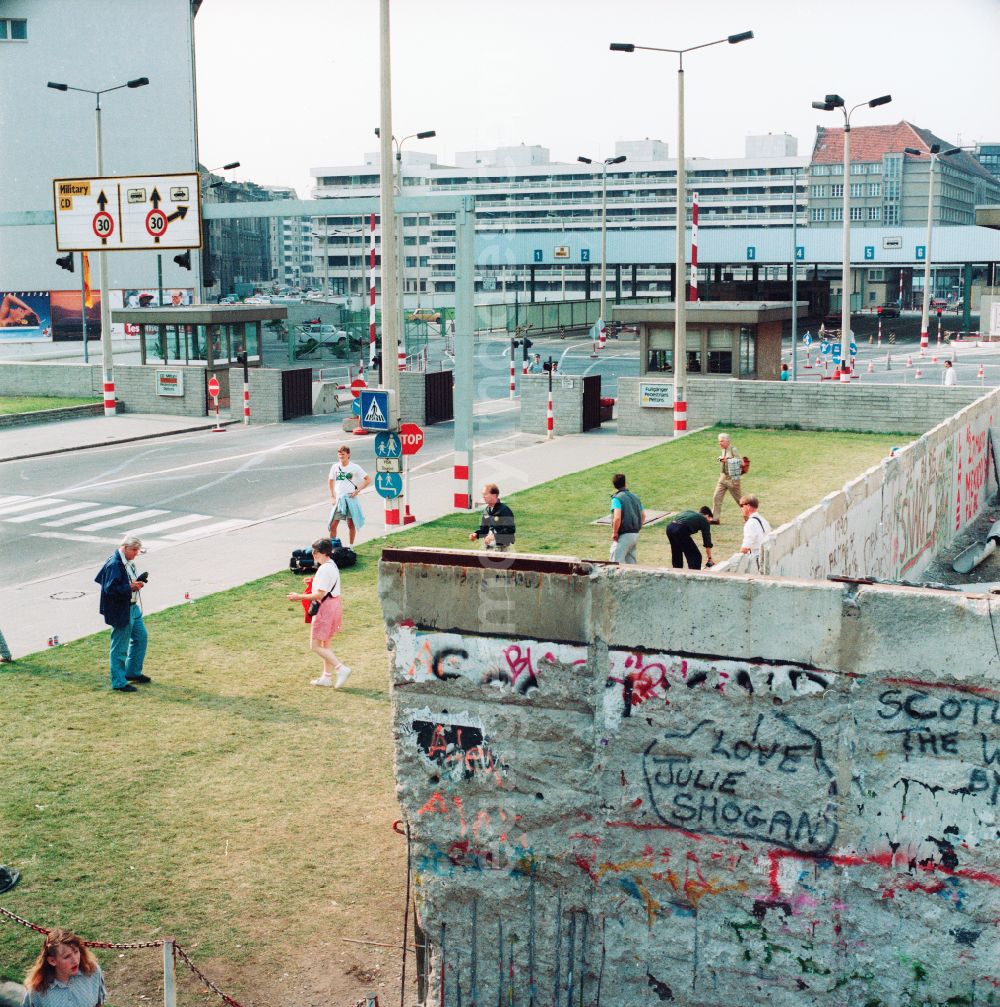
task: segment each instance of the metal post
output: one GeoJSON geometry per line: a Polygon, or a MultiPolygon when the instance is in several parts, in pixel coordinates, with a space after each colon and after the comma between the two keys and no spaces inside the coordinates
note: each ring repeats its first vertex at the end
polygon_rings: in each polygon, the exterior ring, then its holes
{"type": "Polygon", "coordinates": [[[382,274],[382,329],[383,387],[393,392],[398,404],[400,389],[398,362],[400,320],[396,311],[398,280],[394,252],[396,248],[396,226],[393,185],[393,169],[391,91],[390,9],[389,0],[379,0],[380,47],[380,194],[382,252],[381,256],[382,274]]]}
{"type": "Polygon", "coordinates": [[[158,296],[158,306],[163,307],[163,290],[162,267],[162,254],[157,252],[157,274],[158,296]]]}
{"type": "MultiPolygon", "coordinates": [[[[116,412],[111,325],[110,320],[110,305],[108,293],[108,269],[107,254],[103,249],[97,253],[100,276],[100,306],[104,411],[104,416],[114,416],[116,412]]],[[[96,137],[97,177],[104,177],[100,95],[96,95],[95,113],[96,117],[96,137]]]]}
{"type": "Polygon", "coordinates": [[[792,349],[792,358],[791,381],[797,380],[797,233],[797,196],[798,168],[793,168],[792,239],[792,318],[791,327],[792,349]]]}
{"type": "Polygon", "coordinates": [[[841,383],[849,383],[851,379],[850,368],[850,297],[851,276],[850,255],[850,204],[849,200],[850,186],[850,122],[845,116],[844,139],[843,183],[843,238],[842,261],[842,306],[841,317],[842,321],[841,344],[841,383]]]}
{"type": "Polygon", "coordinates": [[[456,297],[454,353],[455,357],[454,478],[455,482],[454,507],[460,510],[472,510],[473,471],[474,467],[473,447],[474,355],[475,200],[470,195],[462,198],[462,208],[456,215],[456,297]]]}
{"type": "Polygon", "coordinates": [[[176,993],[174,947],[175,941],[171,938],[166,938],[163,943],[164,1003],[164,1007],[176,1007],[176,993]]]}
{"type": "Polygon", "coordinates": [[[607,201],[607,179],[608,165],[605,161],[603,165],[602,186],[601,234],[600,311],[599,319],[600,331],[602,331],[607,320],[606,303],[606,247],[607,225],[606,207],[607,201]]]}
{"type": "Polygon", "coordinates": [[[87,309],[86,298],[86,269],[88,268],[85,264],[86,255],[85,251],[80,253],[81,275],[81,298],[82,320],[83,358],[85,364],[89,363],[89,355],[87,339],[87,320],[86,313],[87,309]]]}
{"type": "Polygon", "coordinates": [[[684,84],[683,55],[679,53],[678,84],[678,126],[676,188],[676,212],[675,227],[676,231],[675,268],[673,291],[675,310],[674,366],[674,433],[687,431],[686,368],[686,320],[685,237],[686,213],[684,131],[684,84]]]}
{"type": "Polygon", "coordinates": [[[922,303],[920,337],[920,346],[921,350],[927,349],[928,342],[931,266],[931,251],[934,178],[937,155],[932,153],[929,160],[928,203],[923,285],[924,285],[922,303]]]}

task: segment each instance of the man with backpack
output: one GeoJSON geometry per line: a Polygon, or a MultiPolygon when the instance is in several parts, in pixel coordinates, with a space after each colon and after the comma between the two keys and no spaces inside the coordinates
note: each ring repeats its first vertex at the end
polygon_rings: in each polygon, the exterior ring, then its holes
{"type": "Polygon", "coordinates": [[[764,539],[772,530],[768,520],[758,513],[759,501],[755,495],[748,495],[743,497],[739,501],[744,520],[744,533],[740,553],[759,559],[761,545],[764,539]]]}
{"type": "Polygon", "coordinates": [[[741,495],[741,488],[740,483],[743,461],[732,444],[728,433],[719,433],[718,438],[720,453],[719,460],[721,472],[715,490],[713,499],[711,524],[720,524],[722,502],[727,492],[731,495],[739,506],[741,495]]]}
{"type": "Polygon", "coordinates": [[[619,472],[611,477],[615,492],[611,499],[612,517],[612,539],[610,549],[610,562],[637,564],[637,543],[640,531],[645,521],[645,512],[638,497],[626,488],[626,476],[619,472]]]}

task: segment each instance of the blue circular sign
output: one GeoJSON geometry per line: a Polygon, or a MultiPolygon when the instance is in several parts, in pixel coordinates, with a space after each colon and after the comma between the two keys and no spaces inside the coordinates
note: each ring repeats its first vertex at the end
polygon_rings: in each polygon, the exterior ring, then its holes
{"type": "Polygon", "coordinates": [[[355,398],[352,402],[352,413],[356,416],[361,416],[361,405],[360,398],[355,398]]]}
{"type": "Polygon", "coordinates": [[[392,499],[399,496],[402,492],[403,486],[403,480],[401,475],[396,473],[380,472],[375,474],[374,485],[378,494],[384,498],[388,499],[392,499]]]}

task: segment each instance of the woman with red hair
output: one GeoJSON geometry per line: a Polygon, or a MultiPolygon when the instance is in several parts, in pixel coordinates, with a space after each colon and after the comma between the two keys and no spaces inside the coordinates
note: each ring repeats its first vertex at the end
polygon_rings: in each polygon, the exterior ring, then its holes
{"type": "Polygon", "coordinates": [[[46,937],[37,959],[26,975],[25,981],[26,993],[22,1007],[96,1007],[105,1003],[106,997],[103,975],[95,957],[76,934],[64,929],[51,931],[46,937]]]}

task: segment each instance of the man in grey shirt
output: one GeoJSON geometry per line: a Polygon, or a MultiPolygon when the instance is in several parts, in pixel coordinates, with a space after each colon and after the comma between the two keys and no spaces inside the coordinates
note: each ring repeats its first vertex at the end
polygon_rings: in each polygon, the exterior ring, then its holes
{"type": "Polygon", "coordinates": [[[620,472],[611,477],[615,492],[611,499],[612,517],[612,539],[610,549],[610,562],[637,564],[637,543],[640,531],[645,521],[645,513],[639,498],[626,488],[626,476],[620,472]]]}

